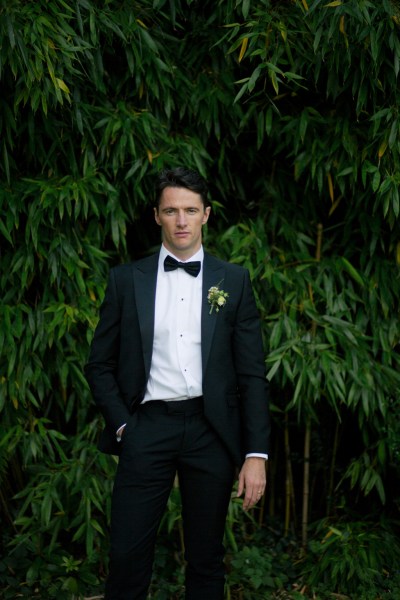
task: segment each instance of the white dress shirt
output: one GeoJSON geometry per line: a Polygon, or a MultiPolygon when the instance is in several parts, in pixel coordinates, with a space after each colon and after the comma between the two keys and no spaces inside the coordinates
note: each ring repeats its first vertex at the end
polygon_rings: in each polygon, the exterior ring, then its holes
{"type": "Polygon", "coordinates": [[[202,395],[201,321],[202,289],[202,265],[204,254],[203,247],[189,260],[201,262],[201,270],[196,278],[179,268],[173,271],[165,272],[164,267],[164,259],[169,255],[181,262],[179,258],[167,251],[165,247],[161,246],[158,268],[156,293],[153,350],[150,373],[143,402],[154,400],[182,400],[202,395]]]}

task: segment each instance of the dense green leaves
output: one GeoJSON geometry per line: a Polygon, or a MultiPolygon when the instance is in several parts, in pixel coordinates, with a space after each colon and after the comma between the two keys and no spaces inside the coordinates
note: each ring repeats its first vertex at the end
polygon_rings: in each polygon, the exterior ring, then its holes
{"type": "MultiPolygon", "coordinates": [[[[311,424],[313,490],[310,499],[312,519],[357,508],[352,494],[368,495],[371,510],[385,501],[391,516],[398,501],[389,484],[399,473],[399,303],[400,290],[399,193],[399,123],[400,13],[396,2],[355,0],[345,2],[248,0],[212,2],[149,0],[130,2],[79,0],[75,2],[11,0],[0,4],[0,444],[1,522],[6,541],[10,572],[20,569],[30,595],[37,585],[51,598],[63,591],[72,597],[96,588],[96,576],[104,567],[113,460],[98,455],[95,446],[100,425],[82,373],[110,265],[151,252],[160,239],[151,214],[153,176],[162,166],[182,164],[199,169],[210,180],[213,212],[205,238],[210,251],[249,267],[263,321],[268,375],[272,383],[274,415],[271,508],[283,519],[284,470],[301,466],[303,428],[311,424]]],[[[270,564],[261,552],[266,567],[257,581],[271,590],[278,583],[269,577],[270,564]]],[[[162,527],[169,531],[180,519],[172,503],[162,527]]],[[[0,573],[11,598],[10,578],[0,573]]],[[[343,534],[330,537],[340,549],[343,534]]],[[[226,535],[233,549],[232,525],[226,535]]],[[[330,579],[336,586],[340,566],[330,579]]],[[[297,484],[292,501],[301,495],[297,484]]],[[[247,549],[236,559],[245,561],[247,549]]]]}

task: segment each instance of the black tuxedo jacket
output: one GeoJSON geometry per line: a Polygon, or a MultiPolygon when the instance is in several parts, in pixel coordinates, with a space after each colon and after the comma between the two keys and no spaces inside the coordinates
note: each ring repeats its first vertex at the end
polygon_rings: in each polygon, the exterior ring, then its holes
{"type": "MultiPolygon", "coordinates": [[[[246,454],[251,452],[268,453],[269,428],[268,390],[259,318],[247,269],[222,261],[205,253],[203,267],[203,292],[201,328],[204,409],[206,418],[225,444],[237,465],[241,464],[246,454]],[[207,296],[209,288],[217,285],[229,294],[226,305],[217,312],[214,308],[211,314],[207,296]]],[[[151,365],[154,325],[155,296],[159,254],[131,263],[119,266],[111,270],[108,284],[85,373],[95,400],[105,419],[106,426],[99,443],[100,450],[117,455],[121,446],[116,440],[116,430],[127,422],[144,395],[151,365]]]]}

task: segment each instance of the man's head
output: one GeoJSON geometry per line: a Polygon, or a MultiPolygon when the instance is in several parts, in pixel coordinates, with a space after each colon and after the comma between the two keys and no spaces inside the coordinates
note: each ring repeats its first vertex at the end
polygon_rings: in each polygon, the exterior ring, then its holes
{"type": "Polygon", "coordinates": [[[208,188],[207,183],[203,177],[196,171],[182,167],[178,167],[173,169],[168,169],[161,172],[158,177],[158,183],[156,189],[156,208],[158,208],[163,190],[168,187],[181,188],[185,188],[200,195],[200,196],[205,208],[209,206],[208,195],[208,188]]]}
{"type": "Polygon", "coordinates": [[[208,204],[207,195],[207,185],[204,179],[196,172],[180,167],[172,170],[164,171],[159,177],[157,203],[154,211],[156,223],[161,226],[163,243],[170,252],[182,260],[190,259],[200,248],[202,239],[202,226],[207,222],[211,208],[208,204]]]}

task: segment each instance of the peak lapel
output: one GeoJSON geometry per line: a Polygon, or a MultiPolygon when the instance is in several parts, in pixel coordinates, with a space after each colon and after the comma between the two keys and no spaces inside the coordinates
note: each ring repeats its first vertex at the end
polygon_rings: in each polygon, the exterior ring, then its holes
{"type": "Polygon", "coordinates": [[[133,265],[133,272],[135,296],[141,337],[147,379],[150,372],[154,333],[154,325],[155,303],[158,263],[159,252],[138,263],[133,265]]]}
{"type": "Polygon", "coordinates": [[[207,299],[209,289],[213,286],[219,286],[223,287],[223,280],[225,276],[225,269],[223,264],[209,254],[205,253],[204,257],[203,266],[202,314],[201,321],[202,368],[204,377],[206,370],[218,314],[214,311],[210,315],[210,305],[207,299]]]}

